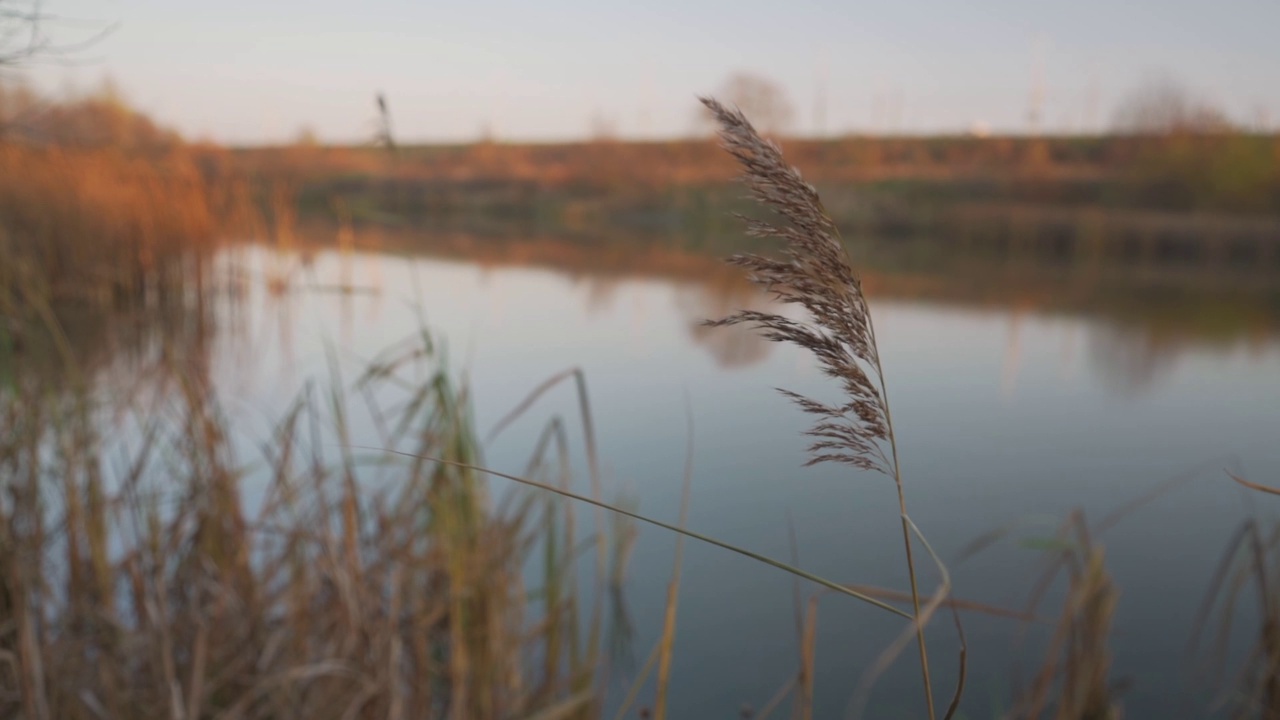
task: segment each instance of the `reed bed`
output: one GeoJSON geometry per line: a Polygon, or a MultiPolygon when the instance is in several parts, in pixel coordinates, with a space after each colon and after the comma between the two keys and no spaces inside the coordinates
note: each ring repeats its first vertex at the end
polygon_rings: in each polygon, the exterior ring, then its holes
{"type": "Polygon", "coordinates": [[[114,149],[76,149],[0,142],[0,288],[4,288],[0,311],[15,314],[19,291],[50,299],[105,303],[130,301],[180,289],[194,282],[193,251],[208,248],[214,240],[217,221],[210,187],[193,157],[179,151],[159,157],[130,156],[114,149]]]}
{"type": "Polygon", "coordinates": [[[226,152],[214,146],[186,144],[181,137],[129,107],[109,82],[95,93],[57,99],[43,97],[19,83],[0,81],[0,315],[23,316],[36,302],[92,304],[102,306],[153,304],[167,297],[200,290],[203,281],[202,262],[229,224],[243,224],[248,206],[243,185],[226,152]]]}
{"type": "MultiPolygon", "coordinates": [[[[34,383],[20,384],[0,402],[0,686],[0,716],[32,720],[52,718],[430,718],[591,717],[598,709],[600,638],[579,635],[574,517],[569,507],[518,493],[495,505],[478,474],[456,465],[359,456],[347,442],[353,399],[367,398],[385,444],[472,464],[481,458],[464,391],[442,370],[423,372],[430,350],[404,347],[374,363],[352,387],[308,387],[251,459],[199,372],[174,373],[164,401],[111,414],[92,395],[51,394],[34,383]],[[541,587],[526,587],[526,569],[536,548],[548,569],[541,587]],[[385,406],[376,401],[392,386],[412,400],[385,406]],[[123,434],[114,440],[103,435],[108,426],[123,434]]],[[[530,472],[565,477],[561,458],[551,454],[532,463],[530,472]]]]}

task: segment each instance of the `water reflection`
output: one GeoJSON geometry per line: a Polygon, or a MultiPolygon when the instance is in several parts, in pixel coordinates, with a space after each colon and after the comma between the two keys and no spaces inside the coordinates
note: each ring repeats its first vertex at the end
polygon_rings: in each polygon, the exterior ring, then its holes
{"type": "MultiPolygon", "coordinates": [[[[1139,393],[1159,380],[1161,368],[1172,365],[1180,355],[1203,348],[1229,349],[1242,342],[1257,348],[1269,346],[1280,333],[1280,278],[1261,277],[1251,269],[1247,284],[1217,271],[1203,275],[1088,270],[1048,263],[1043,265],[1011,264],[999,258],[938,261],[934,254],[925,262],[904,262],[902,248],[881,248],[872,241],[860,241],[859,256],[865,285],[874,302],[902,301],[954,308],[997,309],[1010,315],[1002,384],[1006,396],[1014,393],[1021,368],[1021,326],[1026,317],[1077,317],[1088,326],[1083,342],[1086,357],[1113,386],[1139,393]]],[[[743,249],[725,241],[705,243],[714,254],[684,250],[680,245],[628,238],[475,237],[464,234],[407,234],[382,231],[378,242],[420,256],[465,259],[490,271],[500,268],[540,268],[567,277],[586,286],[585,309],[591,314],[609,313],[623,281],[658,279],[674,287],[676,309],[686,323],[689,340],[706,350],[721,368],[747,368],[767,360],[771,345],[743,328],[705,328],[700,323],[740,308],[767,309],[770,301],[717,256],[743,249]]],[[[1073,373],[1076,338],[1062,349],[1064,374],[1073,373]]]]}
{"type": "MultiPolygon", "coordinates": [[[[388,297],[403,299],[416,291],[388,286],[386,265],[398,256],[463,261],[458,270],[477,269],[487,291],[501,295],[505,269],[535,268],[564,278],[582,290],[582,310],[592,317],[608,317],[635,281],[669,286],[671,301],[689,342],[704,351],[721,369],[747,369],[768,361],[772,345],[744,327],[708,328],[701,322],[740,309],[774,309],[767,296],[714,256],[659,244],[632,246],[599,238],[485,237],[462,233],[418,233],[383,228],[350,236],[337,254],[325,250],[331,230],[310,231],[309,245],[280,251],[260,247],[248,262],[244,250],[229,250],[214,270],[234,292],[210,295],[227,298],[260,292],[265,300],[246,315],[198,302],[168,303],[111,323],[84,308],[60,316],[72,355],[88,371],[120,359],[137,367],[148,353],[177,350],[194,362],[217,327],[261,337],[270,322],[283,368],[294,365],[301,350],[294,345],[305,296],[331,295],[336,301],[326,313],[326,334],[341,347],[353,347],[362,325],[387,321],[388,297]],[[354,251],[352,247],[386,249],[354,251]]],[[[1203,278],[1184,282],[1138,276],[1079,274],[1075,269],[990,263],[904,265],[892,252],[862,252],[864,283],[874,303],[903,302],[939,307],[1000,310],[1007,319],[1000,373],[1002,398],[1014,397],[1025,369],[1024,328],[1028,318],[1076,318],[1058,350],[1062,377],[1072,378],[1084,359],[1110,391],[1141,394],[1156,388],[1185,354],[1209,349],[1224,353],[1243,347],[1256,354],[1269,352],[1280,332],[1280,282],[1240,284],[1203,278]]],[[[0,369],[11,377],[48,375],[59,366],[51,336],[38,328],[25,334],[24,352],[4,355],[0,369]]],[[[254,362],[253,342],[228,345],[246,366],[254,362]]],[[[734,248],[712,243],[714,250],[727,252],[734,248]]]]}
{"type": "MultiPolygon", "coordinates": [[[[309,231],[299,248],[243,247],[226,251],[214,270],[223,288],[206,298],[164,304],[130,318],[107,321],[91,312],[69,313],[61,318],[72,356],[89,371],[121,361],[136,368],[148,358],[183,356],[194,367],[207,359],[209,338],[236,336],[243,341],[220,343],[221,350],[249,373],[264,360],[259,348],[268,340],[281,373],[315,352],[315,336],[302,337],[310,320],[320,319],[318,332],[338,347],[368,354],[368,329],[389,324],[404,326],[400,315],[429,295],[428,322],[471,317],[485,302],[520,305],[522,311],[555,304],[565,337],[583,334],[582,346],[596,345],[575,313],[605,321],[627,316],[633,335],[668,317],[681,325],[684,341],[705,353],[721,369],[746,370],[768,363],[774,346],[744,327],[708,328],[701,322],[740,309],[774,310],[770,299],[719,258],[739,248],[723,240],[703,243],[715,255],[687,250],[680,243],[605,237],[483,236],[467,233],[428,233],[384,228],[351,232],[336,253],[331,247],[332,228],[309,231]],[[512,278],[534,271],[549,279],[530,296],[512,278]]],[[[1034,329],[1046,322],[1057,323],[1051,351],[1063,382],[1074,378],[1087,367],[1107,391],[1138,395],[1156,391],[1184,357],[1207,352],[1227,356],[1242,350],[1258,361],[1275,352],[1280,332],[1280,279],[1234,282],[1219,275],[1176,277],[989,261],[975,259],[904,261],[905,251],[861,240],[854,249],[872,305],[995,313],[1005,325],[997,340],[1001,397],[1011,400],[1044,355],[1046,339],[1034,329]]],[[[47,333],[31,333],[23,352],[0,356],[0,367],[12,377],[57,373],[56,348],[47,333]]],[[[496,327],[516,336],[495,316],[496,327]]]]}
{"type": "Polygon", "coordinates": [[[215,337],[228,333],[236,321],[238,297],[227,288],[211,289],[207,294],[176,295],[128,309],[85,304],[53,305],[45,312],[21,321],[13,320],[0,347],[0,389],[21,385],[56,393],[81,389],[102,390],[124,397],[145,389],[157,395],[175,375],[206,379],[210,371],[210,349],[215,337]]]}
{"type": "Polygon", "coordinates": [[[1108,391],[1135,394],[1151,389],[1160,378],[1168,375],[1176,366],[1178,359],[1178,345],[1167,345],[1126,328],[1112,325],[1098,325],[1090,328],[1087,340],[1088,354],[1092,362],[1098,369],[1098,374],[1108,391]]]}
{"type": "Polygon", "coordinates": [[[703,321],[722,318],[738,310],[777,311],[777,304],[765,293],[739,276],[715,273],[705,282],[680,285],[676,291],[676,306],[687,324],[689,339],[710,354],[719,367],[727,369],[744,368],[758,364],[767,358],[774,344],[766,340],[748,326],[744,325],[709,327],[703,321]]]}

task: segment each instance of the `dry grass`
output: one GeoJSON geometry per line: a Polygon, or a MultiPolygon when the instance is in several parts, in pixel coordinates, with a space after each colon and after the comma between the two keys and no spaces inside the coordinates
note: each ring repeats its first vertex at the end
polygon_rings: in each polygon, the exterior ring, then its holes
{"type": "Polygon", "coordinates": [[[62,304],[69,300],[101,306],[152,304],[189,291],[199,292],[205,277],[199,269],[221,231],[247,222],[250,209],[244,185],[225,151],[213,146],[185,144],[178,135],[130,108],[109,83],[94,94],[58,99],[43,97],[18,84],[0,80],[0,314],[21,315],[35,302],[62,304]]]}
{"type": "MultiPolygon", "coordinates": [[[[348,448],[348,390],[303,393],[251,464],[235,454],[234,431],[198,375],[178,375],[175,396],[158,407],[138,408],[111,426],[126,428],[127,456],[100,435],[100,410],[82,395],[53,402],[43,389],[24,384],[0,403],[0,569],[0,716],[32,720],[51,718],[430,718],[587,717],[596,712],[602,670],[590,661],[597,655],[578,637],[574,578],[563,558],[575,553],[572,514],[563,504],[540,506],[525,494],[504,509],[492,506],[475,472],[441,463],[363,458],[348,448]],[[522,574],[533,547],[551,546],[547,586],[532,594],[522,574]]],[[[470,463],[479,460],[465,395],[442,371],[414,383],[429,354],[420,348],[398,352],[373,365],[354,389],[370,400],[387,445],[470,463]],[[386,408],[374,402],[390,386],[409,393],[408,404],[386,408]]]]}
{"type": "Polygon", "coordinates": [[[193,250],[208,248],[214,237],[217,219],[210,189],[193,156],[178,151],[159,157],[130,156],[113,149],[72,149],[0,143],[0,289],[0,312],[11,311],[20,292],[50,299],[110,303],[138,300],[185,287],[195,279],[193,250]]]}
{"type": "Polygon", "coordinates": [[[1276,584],[1280,579],[1280,526],[1265,527],[1251,519],[1244,522],[1228,543],[1216,575],[1211,582],[1202,604],[1192,640],[1192,649],[1198,649],[1208,631],[1212,644],[1204,661],[1205,674],[1220,690],[1219,706],[1233,718],[1267,720],[1280,719],[1280,595],[1276,584]],[[1247,630],[1250,641],[1244,650],[1233,655],[1241,660],[1232,664],[1232,631],[1250,617],[1256,617],[1257,626],[1247,630]],[[1210,630],[1211,621],[1216,614],[1215,628],[1210,630]]]}
{"type": "MultiPolygon", "coordinates": [[[[668,584],[662,636],[659,645],[658,671],[654,715],[654,720],[663,720],[667,717],[668,697],[676,636],[680,581],[683,564],[683,535],[678,535],[676,541],[675,556],[673,562],[672,578],[668,584]]],[[[692,411],[686,398],[686,410],[689,426],[689,437],[687,445],[679,523],[682,529],[686,527],[689,509],[692,485],[694,452],[692,411]]]]}
{"type": "Polygon", "coordinates": [[[1106,567],[1104,549],[1094,539],[1082,513],[1076,512],[1064,524],[1057,535],[1052,563],[1034,591],[1026,614],[1032,615],[1055,577],[1066,576],[1067,586],[1061,612],[1043,662],[1011,715],[1017,718],[1051,717],[1057,720],[1117,720],[1122,716],[1111,674],[1111,653],[1109,643],[1119,594],[1106,567]]]}

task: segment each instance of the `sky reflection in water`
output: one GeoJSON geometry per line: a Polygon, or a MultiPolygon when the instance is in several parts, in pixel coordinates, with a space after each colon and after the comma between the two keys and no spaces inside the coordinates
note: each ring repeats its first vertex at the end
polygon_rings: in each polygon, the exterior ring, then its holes
{"type": "MultiPolygon", "coordinates": [[[[1134,717],[1176,712],[1194,687],[1186,646],[1195,612],[1232,530],[1251,512],[1271,519],[1269,499],[1240,492],[1222,474],[1225,467],[1261,482],[1280,482],[1280,340],[1267,324],[1238,331],[1202,333],[1192,321],[1144,320],[1123,308],[1115,313],[1029,307],[1024,302],[909,297],[886,282],[869,284],[899,436],[912,516],[947,560],[978,536],[1017,520],[1026,525],[1002,543],[954,569],[957,596],[1017,608],[1029,594],[1042,556],[1018,541],[1046,537],[1077,506],[1093,521],[1174,477],[1189,480],[1133,513],[1101,538],[1122,594],[1114,642],[1117,672],[1136,682],[1125,701],[1134,717]]],[[[347,383],[377,351],[416,332],[420,314],[470,384],[481,433],[549,375],[576,364],[587,372],[611,498],[624,491],[648,514],[672,521],[676,516],[686,440],[685,396],[692,408],[696,452],[691,527],[776,557],[788,557],[788,524],[794,525],[804,567],[849,582],[903,587],[894,492],[888,479],[837,467],[802,469],[805,419],[770,388],[781,387],[826,398],[833,390],[805,355],[734,329],[708,330],[697,323],[739,307],[768,305],[746,285],[710,269],[701,277],[603,275],[400,255],[318,253],[304,267],[297,258],[249,248],[246,301],[213,347],[213,378],[232,412],[270,425],[307,379],[329,377],[323,348],[330,343],[344,363],[347,383]],[[295,270],[290,289],[273,297],[262,281],[282,267],[295,270]]],[[[796,645],[790,577],[696,543],[688,547],[672,701],[684,716],[731,713],[743,702],[760,706],[795,670],[796,645]]],[[[882,615],[832,596],[822,602],[818,656],[819,716],[842,712],[858,675],[900,629],[882,615]]],[[[659,629],[674,543],[663,532],[644,528],[631,567],[628,600],[636,625],[635,653],[642,660],[659,629]]],[[[1017,625],[970,615],[970,707],[981,716],[990,698],[1008,696],[1015,656],[1032,663],[1035,653],[1011,654],[1017,625]]],[[[575,419],[574,397],[558,390],[486,450],[491,467],[521,471],[541,425],[555,412],[575,419]]],[[[901,663],[876,686],[871,716],[894,710],[911,713],[917,679],[908,663],[901,663]]],[[[947,622],[935,632],[940,678],[951,678],[947,622]]],[[[377,443],[373,432],[357,426],[355,443],[377,443]]]]}

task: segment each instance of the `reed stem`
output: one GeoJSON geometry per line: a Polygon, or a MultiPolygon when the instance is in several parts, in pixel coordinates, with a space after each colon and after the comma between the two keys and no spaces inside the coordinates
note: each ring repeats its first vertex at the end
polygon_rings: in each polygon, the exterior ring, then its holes
{"type": "Polygon", "coordinates": [[[867,312],[867,324],[875,354],[875,367],[883,402],[888,439],[890,444],[893,468],[893,474],[900,512],[904,547],[909,580],[919,656],[927,709],[930,720],[935,720],[936,714],[932,688],[930,665],[923,626],[920,621],[920,603],[917,576],[912,549],[910,522],[906,507],[904,484],[901,475],[895,429],[893,424],[888,393],[878,352],[873,319],[867,312]]]}

